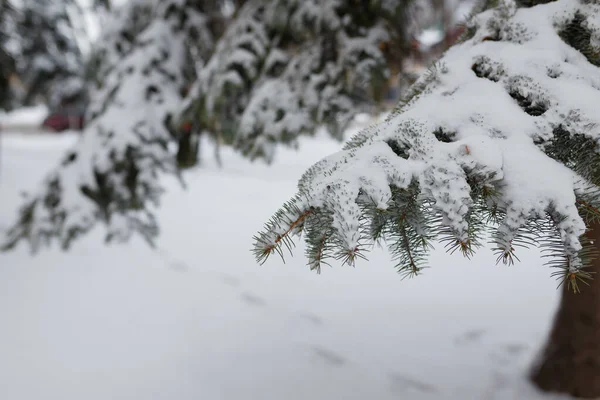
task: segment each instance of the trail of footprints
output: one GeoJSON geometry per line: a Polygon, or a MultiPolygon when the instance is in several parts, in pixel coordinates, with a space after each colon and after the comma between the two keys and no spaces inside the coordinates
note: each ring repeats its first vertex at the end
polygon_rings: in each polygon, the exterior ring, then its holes
{"type": "MultiPolygon", "coordinates": [[[[250,291],[244,289],[241,279],[230,274],[212,270],[211,273],[216,275],[217,280],[222,284],[238,292],[239,299],[245,304],[254,308],[268,308],[268,302],[262,297],[250,291]]],[[[331,367],[341,367],[347,364],[348,360],[340,354],[328,348],[318,345],[308,346],[308,350],[315,359],[331,367]]],[[[158,250],[159,254],[167,264],[170,270],[177,272],[186,272],[192,269],[184,262],[180,260],[174,260],[166,250],[158,250]]],[[[325,324],[323,319],[319,316],[309,312],[297,312],[295,317],[314,327],[323,327],[325,324]]]]}
{"type": "MultiPolygon", "coordinates": [[[[209,272],[217,275],[219,282],[240,292],[239,295],[239,299],[246,304],[252,307],[267,308],[269,303],[262,297],[250,291],[243,290],[241,279],[230,274],[212,270],[209,272]]],[[[170,270],[180,273],[184,273],[192,270],[188,264],[171,256],[169,252],[164,249],[158,249],[157,253],[165,262],[170,270]]],[[[306,322],[314,326],[319,327],[324,325],[324,322],[322,318],[314,314],[306,312],[296,314],[297,317],[306,322]]]]}
{"type": "MultiPolygon", "coordinates": [[[[388,373],[390,389],[393,393],[401,393],[414,391],[426,394],[439,396],[440,394],[437,388],[429,383],[393,371],[388,373]]],[[[262,297],[250,291],[244,289],[241,279],[232,275],[216,271],[210,271],[218,275],[217,279],[220,283],[237,291],[240,301],[253,308],[268,308],[268,302],[262,297]]],[[[350,364],[350,360],[337,352],[320,345],[309,345],[307,350],[311,353],[315,360],[329,367],[340,368],[350,364]]],[[[517,343],[500,344],[494,352],[488,354],[500,366],[506,366],[511,364],[520,356],[528,350],[527,346],[517,343]]],[[[486,335],[486,331],[482,329],[471,329],[454,338],[454,345],[462,347],[480,344],[486,335]]],[[[326,325],[324,320],[319,316],[309,312],[299,312],[294,315],[311,326],[320,328],[326,325]]],[[[179,260],[173,261],[166,261],[170,270],[180,273],[188,272],[192,269],[186,263],[179,260]]],[[[158,251],[163,259],[173,259],[164,251],[158,251]]],[[[497,386],[503,383],[495,381],[497,386]]],[[[501,374],[491,371],[497,375],[501,374]]]]}

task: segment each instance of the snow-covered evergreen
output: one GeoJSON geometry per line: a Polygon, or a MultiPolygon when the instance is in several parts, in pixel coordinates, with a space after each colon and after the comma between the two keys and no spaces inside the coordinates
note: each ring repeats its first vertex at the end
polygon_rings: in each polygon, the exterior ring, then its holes
{"type": "Polygon", "coordinates": [[[497,7],[483,11],[469,22],[466,41],[449,50],[436,66],[418,81],[404,100],[385,122],[370,127],[348,142],[343,150],[315,164],[300,180],[298,194],[279,211],[256,238],[255,251],[260,261],[289,242],[292,236],[304,231],[310,267],[317,269],[330,257],[353,263],[373,241],[385,241],[396,260],[398,269],[406,275],[417,274],[423,266],[432,240],[441,240],[450,251],[459,250],[469,257],[485,236],[486,229],[490,227],[499,262],[513,263],[516,245],[539,244],[553,256],[551,265],[558,268],[558,274],[576,285],[576,278],[586,278],[584,267],[591,250],[581,241],[587,221],[600,219],[600,147],[600,116],[597,111],[600,98],[600,5],[591,1],[561,0],[534,6],[502,0],[497,7]]]}
{"type": "Polygon", "coordinates": [[[283,143],[294,144],[299,134],[313,134],[318,126],[326,125],[333,136],[339,137],[355,114],[373,107],[383,96],[390,73],[390,64],[401,67],[402,59],[408,55],[407,16],[409,9],[404,2],[396,1],[373,2],[358,2],[344,0],[310,1],[288,0],[249,0],[239,11],[235,20],[228,28],[207,65],[202,69],[198,81],[191,92],[189,103],[183,114],[184,119],[193,120],[198,130],[217,135],[228,142],[233,142],[245,154],[252,158],[263,157],[269,162],[273,157],[276,144],[283,143]]]}
{"type": "Polygon", "coordinates": [[[141,7],[151,6],[152,17],[132,34],[131,25],[125,22],[116,29],[108,31],[105,40],[106,55],[111,58],[103,66],[102,77],[93,91],[87,117],[87,125],[80,140],[73,150],[66,155],[61,165],[49,174],[41,190],[28,199],[15,226],[8,233],[8,247],[14,245],[21,239],[28,239],[33,251],[55,239],[64,247],[68,247],[73,239],[89,230],[100,220],[108,226],[107,240],[128,238],[133,232],[139,232],[149,241],[158,233],[151,207],[157,204],[162,188],[157,177],[160,171],[178,173],[173,156],[167,148],[172,138],[167,123],[170,115],[180,102],[182,89],[186,84],[186,73],[189,69],[191,45],[199,48],[209,44],[212,39],[205,34],[206,17],[197,9],[189,6],[185,0],[161,0],[150,3],[145,0],[137,0],[126,4],[131,9],[122,14],[126,18],[141,7]],[[190,43],[190,38],[195,38],[196,43],[190,43]]]}
{"type": "Polygon", "coordinates": [[[160,171],[177,174],[179,169],[196,164],[199,134],[206,132],[235,145],[247,156],[272,159],[275,145],[281,143],[294,144],[299,134],[310,134],[324,124],[338,138],[355,114],[375,106],[384,95],[390,74],[397,73],[409,51],[408,18],[415,4],[400,1],[356,2],[348,0],[307,1],[291,0],[206,1],[196,0],[131,0],[110,19],[104,19],[103,34],[93,52],[85,76],[92,84],[85,131],[79,144],[49,176],[41,190],[27,201],[17,222],[9,233],[8,248],[27,238],[34,249],[55,237],[64,246],[102,220],[109,226],[108,238],[126,239],[139,230],[149,241],[158,233],[151,209],[158,202],[161,186],[157,176],[160,171]],[[168,145],[176,143],[177,155],[170,151],[168,145]]]}

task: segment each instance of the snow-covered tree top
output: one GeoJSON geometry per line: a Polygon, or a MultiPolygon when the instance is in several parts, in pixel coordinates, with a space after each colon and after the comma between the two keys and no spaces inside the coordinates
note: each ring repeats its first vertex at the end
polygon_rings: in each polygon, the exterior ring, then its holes
{"type": "Polygon", "coordinates": [[[539,243],[554,255],[552,263],[570,280],[586,275],[582,269],[589,251],[582,248],[582,236],[586,229],[585,218],[600,218],[600,150],[597,143],[600,138],[600,5],[588,1],[560,0],[531,7],[520,7],[511,0],[503,0],[496,8],[487,10],[473,18],[468,25],[467,40],[449,50],[431,72],[420,78],[406,98],[385,122],[368,128],[347,143],[344,150],[318,162],[301,177],[298,194],[275,215],[264,231],[256,237],[255,252],[260,261],[289,242],[290,235],[304,231],[310,267],[318,269],[327,257],[336,257],[352,264],[369,243],[382,238],[387,242],[403,273],[415,274],[420,270],[432,238],[440,240],[451,250],[460,250],[468,256],[479,244],[486,227],[493,227],[492,238],[500,261],[513,262],[515,244],[539,243]]]}

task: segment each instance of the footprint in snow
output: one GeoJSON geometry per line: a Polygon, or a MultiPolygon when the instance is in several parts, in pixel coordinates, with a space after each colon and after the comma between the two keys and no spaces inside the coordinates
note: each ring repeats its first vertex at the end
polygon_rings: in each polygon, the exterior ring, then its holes
{"type": "Polygon", "coordinates": [[[479,329],[475,329],[466,332],[459,336],[454,339],[455,344],[460,345],[465,345],[473,343],[479,342],[485,334],[485,330],[479,329]]]}
{"type": "Polygon", "coordinates": [[[503,346],[507,353],[516,356],[520,355],[525,352],[528,348],[528,346],[524,344],[518,343],[510,343],[503,346]]]}
{"type": "Polygon", "coordinates": [[[302,313],[301,312],[300,317],[310,323],[316,326],[323,326],[324,322],[322,318],[314,314],[310,313],[302,313]]]}
{"type": "Polygon", "coordinates": [[[408,390],[412,390],[424,393],[437,393],[438,391],[434,386],[428,383],[409,377],[395,373],[390,374],[390,378],[392,386],[392,390],[397,393],[404,392],[408,390]]]}
{"type": "Polygon", "coordinates": [[[516,343],[510,343],[502,345],[498,348],[489,354],[490,358],[491,358],[497,363],[504,366],[516,362],[519,357],[527,351],[528,347],[527,345],[516,343]]]}
{"type": "Polygon", "coordinates": [[[239,287],[240,285],[240,279],[234,276],[226,274],[222,274],[220,279],[223,284],[233,287],[239,287]]]}
{"type": "Polygon", "coordinates": [[[189,266],[186,264],[182,262],[173,262],[169,264],[169,269],[176,272],[186,272],[189,270],[189,266]]]}
{"type": "Polygon", "coordinates": [[[313,346],[312,349],[314,354],[322,361],[329,366],[334,367],[340,367],[346,364],[347,360],[339,354],[329,349],[323,347],[317,346],[313,346]]]}
{"type": "Polygon", "coordinates": [[[246,303],[253,306],[257,306],[262,307],[266,306],[266,301],[261,297],[251,293],[247,292],[241,294],[241,299],[246,303]]]}

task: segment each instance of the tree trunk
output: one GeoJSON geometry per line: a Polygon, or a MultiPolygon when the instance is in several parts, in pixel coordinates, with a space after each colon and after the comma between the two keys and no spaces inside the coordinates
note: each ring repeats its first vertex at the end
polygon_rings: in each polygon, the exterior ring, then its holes
{"type": "MultiPolygon", "coordinates": [[[[600,259],[596,259],[589,271],[595,273],[589,286],[580,283],[581,292],[576,294],[564,287],[561,300],[548,341],[539,361],[532,370],[531,381],[543,391],[564,393],[581,398],[600,398],[600,259]]],[[[595,243],[600,243],[600,225],[595,224],[587,235],[595,243]]]]}
{"type": "Polygon", "coordinates": [[[176,156],[177,165],[180,169],[184,169],[193,167],[198,164],[199,146],[199,135],[195,133],[191,132],[185,132],[180,135],[178,146],[178,150],[176,156]]]}

